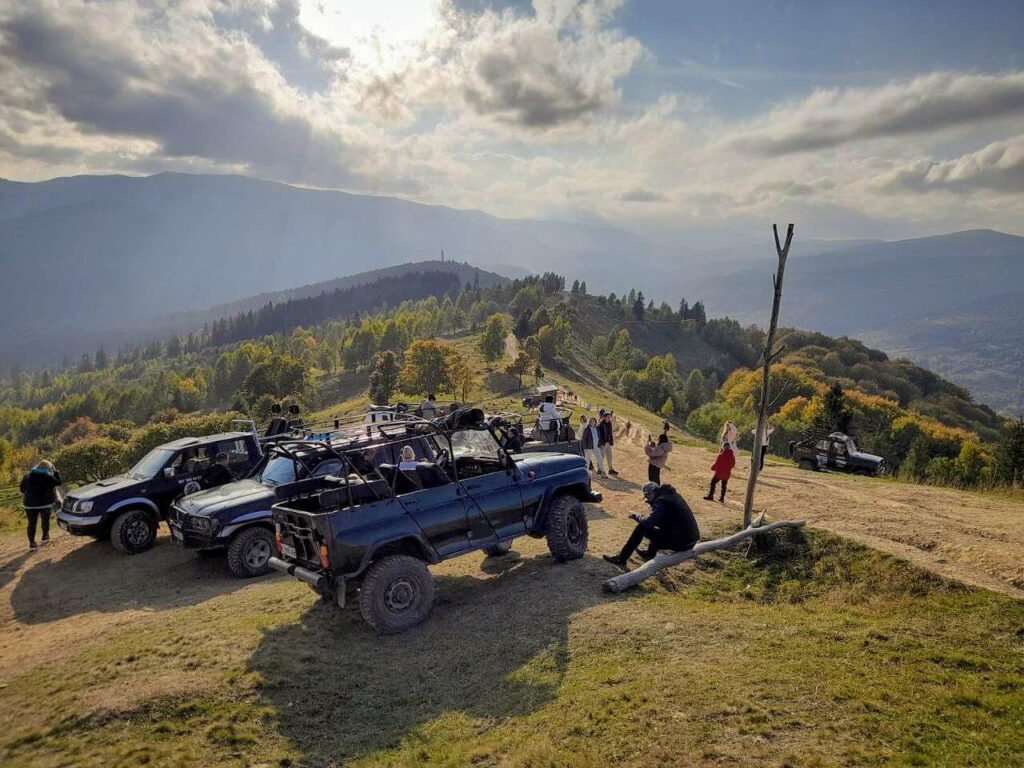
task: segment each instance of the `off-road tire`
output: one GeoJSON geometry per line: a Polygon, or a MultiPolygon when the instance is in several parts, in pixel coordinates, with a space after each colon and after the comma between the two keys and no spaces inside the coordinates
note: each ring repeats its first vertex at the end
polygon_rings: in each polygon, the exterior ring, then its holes
{"type": "Polygon", "coordinates": [[[126,554],[132,555],[140,553],[152,547],[156,540],[157,524],[148,511],[140,509],[130,509],[120,513],[112,525],[110,531],[110,539],[114,548],[126,554]]]}
{"type": "Polygon", "coordinates": [[[425,563],[416,557],[405,555],[391,555],[383,558],[372,565],[363,580],[359,594],[359,607],[364,620],[379,634],[384,635],[400,633],[422,622],[430,612],[434,597],[434,581],[425,563]]]}
{"type": "Polygon", "coordinates": [[[511,542],[503,542],[483,548],[484,554],[488,557],[499,557],[505,555],[511,550],[512,544],[511,542]]]}
{"type": "Polygon", "coordinates": [[[815,466],[813,462],[807,459],[804,459],[799,462],[798,467],[802,470],[811,471],[815,471],[815,466]]]}
{"type": "Polygon", "coordinates": [[[244,529],[233,538],[227,550],[227,565],[233,575],[240,578],[251,578],[263,575],[270,572],[269,559],[275,552],[274,534],[269,530],[262,527],[253,527],[244,529]]]}
{"type": "Polygon", "coordinates": [[[572,495],[560,495],[552,501],[547,515],[546,536],[549,550],[556,560],[563,562],[582,557],[586,553],[589,536],[588,523],[585,510],[581,502],[572,495]]]}

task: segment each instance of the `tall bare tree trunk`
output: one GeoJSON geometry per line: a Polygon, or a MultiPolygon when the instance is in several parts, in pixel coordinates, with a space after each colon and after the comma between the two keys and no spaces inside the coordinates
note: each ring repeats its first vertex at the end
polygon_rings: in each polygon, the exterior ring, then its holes
{"type": "Polygon", "coordinates": [[[774,289],[774,296],[771,317],[763,354],[763,367],[757,423],[755,430],[751,469],[748,482],[744,506],[743,521],[744,528],[749,527],[751,523],[755,492],[763,446],[763,433],[765,429],[769,402],[770,369],[773,362],[782,350],[774,351],[774,344],[778,321],[785,267],[794,232],[794,225],[789,223],[784,246],[780,243],[777,225],[772,225],[778,260],[778,269],[773,277],[774,289]]]}

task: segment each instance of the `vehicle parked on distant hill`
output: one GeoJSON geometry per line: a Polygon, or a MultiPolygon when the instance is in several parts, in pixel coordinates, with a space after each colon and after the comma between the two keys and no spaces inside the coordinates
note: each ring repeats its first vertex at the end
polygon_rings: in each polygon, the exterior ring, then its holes
{"type": "Polygon", "coordinates": [[[69,533],[110,539],[115,548],[127,554],[135,554],[150,548],[154,544],[160,522],[165,520],[173,500],[182,494],[200,490],[208,481],[207,475],[216,455],[223,452],[228,455],[228,468],[234,477],[246,475],[262,456],[259,440],[252,432],[226,432],[202,437],[185,437],[154,448],[125,473],[77,488],[66,495],[57,516],[58,525],[69,533]]]}
{"type": "Polygon", "coordinates": [[[790,442],[789,447],[790,456],[802,469],[818,471],[835,471],[870,476],[877,476],[884,473],[884,458],[859,451],[853,438],[841,432],[834,432],[823,437],[813,436],[790,442]]]}
{"type": "Polygon", "coordinates": [[[273,519],[279,556],[270,558],[270,566],[311,585],[319,594],[344,606],[348,595],[357,593],[361,614],[381,634],[401,632],[424,620],[431,608],[435,587],[427,565],[482,549],[490,557],[505,553],[519,536],[546,537],[551,554],[560,562],[583,557],[588,543],[588,520],[582,502],[600,501],[601,495],[592,491],[586,465],[579,456],[551,453],[508,454],[501,446],[479,409],[468,409],[431,423],[420,421],[380,425],[383,446],[405,446],[415,439],[428,445],[431,453],[416,460],[380,464],[372,474],[364,473],[343,453],[346,466],[338,475],[312,479],[304,489],[282,489],[278,496],[289,498],[273,506],[273,519]]]}

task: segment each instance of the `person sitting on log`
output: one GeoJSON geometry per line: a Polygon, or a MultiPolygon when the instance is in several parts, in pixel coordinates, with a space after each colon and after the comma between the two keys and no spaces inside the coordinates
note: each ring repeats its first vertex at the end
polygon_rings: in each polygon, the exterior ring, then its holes
{"type": "Polygon", "coordinates": [[[648,482],[642,488],[643,497],[652,509],[648,516],[630,515],[637,525],[618,555],[603,555],[604,560],[624,569],[629,558],[645,537],[649,542],[649,549],[638,552],[645,561],[654,558],[659,550],[685,551],[693,548],[700,539],[700,531],[692,510],[673,486],[648,482]]]}

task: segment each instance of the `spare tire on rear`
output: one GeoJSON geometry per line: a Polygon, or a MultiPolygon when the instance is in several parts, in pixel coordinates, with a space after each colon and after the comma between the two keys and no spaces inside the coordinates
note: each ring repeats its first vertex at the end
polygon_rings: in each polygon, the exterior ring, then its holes
{"type": "Polygon", "coordinates": [[[556,560],[563,562],[582,557],[586,553],[589,536],[588,522],[583,504],[574,496],[562,495],[555,498],[551,503],[548,511],[546,525],[546,536],[549,550],[556,560]]]}

